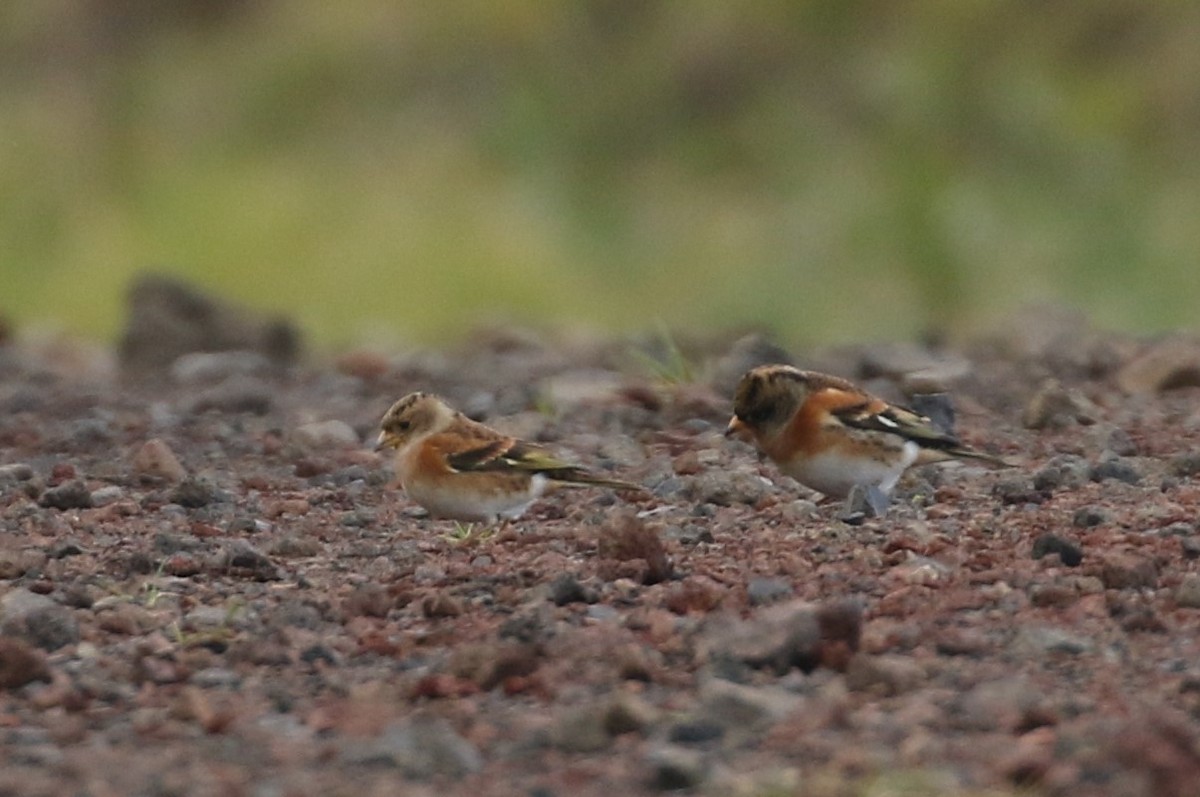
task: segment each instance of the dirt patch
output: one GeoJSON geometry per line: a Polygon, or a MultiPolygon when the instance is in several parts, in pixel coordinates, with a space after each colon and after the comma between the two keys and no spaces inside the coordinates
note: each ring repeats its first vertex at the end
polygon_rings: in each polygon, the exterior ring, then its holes
{"type": "Polygon", "coordinates": [[[246,352],[212,353],[127,382],[65,367],[88,353],[0,344],[0,720],[5,794],[286,795],[388,794],[605,795],[681,790],[709,794],[894,794],[1196,795],[1200,778],[1200,389],[1194,387],[1195,340],[1146,343],[1085,328],[1019,325],[1014,332],[945,352],[915,347],[859,347],[794,356],[796,363],[854,377],[893,400],[912,390],[948,390],[961,437],[1020,466],[1008,471],[937,465],[908,475],[888,516],[850,525],[743,445],[722,440],[731,379],[778,350],[758,340],[686,346],[652,374],[628,344],[551,341],[495,329],[456,351],[386,355],[355,351],[325,365],[248,367],[246,352]],[[431,389],[475,417],[552,447],[590,467],[644,483],[651,492],[631,503],[606,490],[558,491],[497,535],[426,517],[390,484],[390,466],[369,450],[379,416],[400,394],[431,389]]]}

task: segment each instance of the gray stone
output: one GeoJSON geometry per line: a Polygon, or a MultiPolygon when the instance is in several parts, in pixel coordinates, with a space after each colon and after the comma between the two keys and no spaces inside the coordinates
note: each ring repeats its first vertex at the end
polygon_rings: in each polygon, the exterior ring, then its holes
{"type": "Polygon", "coordinates": [[[791,583],[783,579],[775,578],[756,577],[751,579],[747,586],[747,597],[750,605],[757,606],[769,604],[790,596],[794,593],[791,583]]]}
{"type": "Polygon", "coordinates": [[[79,627],[73,611],[57,603],[49,597],[37,594],[19,587],[7,593],[0,600],[0,629],[3,633],[19,637],[44,650],[52,651],[79,641],[79,627]]]}
{"type": "Polygon", "coordinates": [[[42,493],[38,503],[43,507],[64,510],[89,508],[93,506],[91,494],[84,483],[79,480],[73,480],[51,488],[42,493]]]}
{"type": "Polygon", "coordinates": [[[647,755],[646,759],[650,772],[650,782],[653,788],[662,791],[680,791],[693,789],[703,783],[708,774],[709,768],[708,757],[701,751],[664,743],[652,749],[647,755]]]}
{"type": "Polygon", "coordinates": [[[362,442],[354,428],[344,421],[336,419],[330,419],[301,425],[294,431],[294,438],[302,445],[314,448],[345,448],[361,446],[362,442]]]}
{"type": "Polygon", "coordinates": [[[445,719],[420,713],[406,720],[388,725],[378,737],[366,740],[348,739],[343,741],[340,752],[342,761],[347,764],[386,767],[398,769],[407,777],[423,780],[439,777],[457,779],[479,771],[483,765],[482,757],[474,745],[455,731],[445,719]]]}
{"type": "Polygon", "coordinates": [[[1174,598],[1177,605],[1182,608],[1200,609],[1200,573],[1187,573],[1174,590],[1174,598]]]}
{"type": "Polygon", "coordinates": [[[192,385],[221,382],[233,376],[252,376],[262,373],[270,367],[271,363],[265,356],[257,352],[242,350],[215,352],[195,352],[182,355],[174,360],[170,367],[170,375],[175,382],[182,385],[192,385]]]}

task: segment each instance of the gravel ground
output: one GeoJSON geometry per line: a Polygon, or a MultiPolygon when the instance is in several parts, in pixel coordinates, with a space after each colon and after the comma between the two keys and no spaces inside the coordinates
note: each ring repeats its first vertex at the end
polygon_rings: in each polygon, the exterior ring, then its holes
{"type": "Polygon", "coordinates": [[[1096,331],[1074,316],[1041,308],[987,338],[948,348],[899,344],[792,353],[794,363],[854,377],[891,399],[948,390],[964,440],[1016,463],[1011,471],[936,465],[908,475],[888,516],[851,523],[740,444],[722,439],[733,383],[747,367],[789,356],[756,336],[688,343],[682,356],[659,343],[571,340],[506,329],[483,330],[454,351],[355,352],[299,365],[249,341],[244,350],[134,360],[153,345],[125,340],[120,354],[72,341],[11,339],[0,349],[0,795],[636,795],[667,791],[719,795],[1111,795],[1185,797],[1200,791],[1200,342],[1181,335],[1150,341],[1096,331]],[[643,498],[592,489],[558,491],[499,533],[427,518],[393,486],[390,465],[370,451],[378,418],[395,398],[414,389],[434,390],[471,415],[650,488],[643,498]]]}

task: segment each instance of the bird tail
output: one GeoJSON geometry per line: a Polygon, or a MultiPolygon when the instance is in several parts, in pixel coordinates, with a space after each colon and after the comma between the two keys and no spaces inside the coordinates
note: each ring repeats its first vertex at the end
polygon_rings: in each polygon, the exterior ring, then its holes
{"type": "Polygon", "coordinates": [[[646,488],[640,485],[617,479],[608,478],[584,469],[572,467],[543,472],[551,479],[569,485],[606,487],[616,490],[622,491],[643,493],[647,492],[646,488]]]}
{"type": "Polygon", "coordinates": [[[1015,467],[1012,463],[995,456],[964,447],[960,446],[951,449],[947,449],[946,453],[958,458],[978,461],[995,468],[1010,468],[1015,467]]]}

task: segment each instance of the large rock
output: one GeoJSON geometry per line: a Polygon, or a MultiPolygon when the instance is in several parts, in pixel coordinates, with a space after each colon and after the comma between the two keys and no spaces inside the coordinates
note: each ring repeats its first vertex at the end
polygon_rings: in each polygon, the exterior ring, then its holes
{"type": "Polygon", "coordinates": [[[129,316],[119,346],[120,363],[126,371],[143,372],[165,369],[179,357],[188,353],[240,350],[258,352],[276,365],[288,365],[296,359],[301,347],[300,332],[289,319],[258,314],[207,294],[184,282],[159,274],[144,274],[135,280],[128,294],[129,316]]]}

